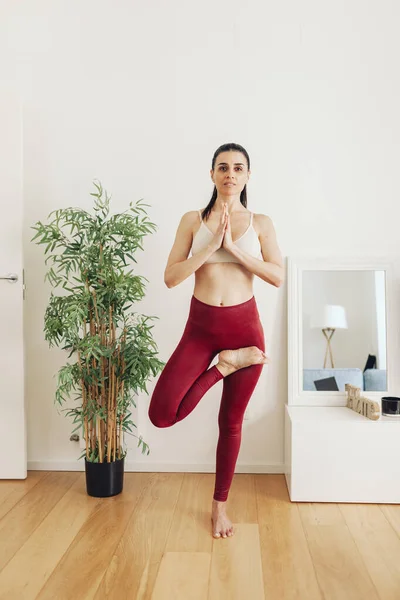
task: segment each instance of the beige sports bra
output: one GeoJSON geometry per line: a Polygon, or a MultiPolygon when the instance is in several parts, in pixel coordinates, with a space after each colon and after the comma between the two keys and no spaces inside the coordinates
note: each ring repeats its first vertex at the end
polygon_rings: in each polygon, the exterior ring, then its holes
{"type": "MultiPolygon", "coordinates": [[[[253,226],[253,213],[250,213],[250,222],[247,230],[233,243],[245,252],[253,256],[262,260],[261,248],[256,231],[253,226]]],[[[198,211],[201,223],[199,230],[196,233],[193,240],[191,251],[193,256],[205,248],[210,242],[215,235],[205,224],[201,217],[201,211],[198,211]]],[[[211,263],[230,262],[241,263],[238,259],[221,247],[216,251],[206,260],[204,264],[211,263]]]]}

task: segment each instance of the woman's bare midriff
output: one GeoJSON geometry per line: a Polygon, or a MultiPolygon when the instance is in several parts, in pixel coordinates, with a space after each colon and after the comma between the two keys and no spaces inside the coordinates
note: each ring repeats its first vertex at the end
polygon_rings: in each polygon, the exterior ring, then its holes
{"type": "MultiPolygon", "coordinates": [[[[247,301],[253,297],[253,285],[254,275],[242,265],[238,263],[223,262],[221,263],[211,263],[203,264],[195,273],[195,284],[193,295],[199,300],[207,304],[218,306],[230,306],[242,303],[247,301]]],[[[241,221],[239,224],[238,231],[232,231],[233,240],[239,237],[247,230],[250,211],[244,209],[241,213],[241,221]]],[[[216,232],[218,224],[218,219],[211,217],[208,224],[209,229],[216,232]]],[[[200,223],[196,223],[195,228],[192,233],[194,236],[200,227],[200,223]]],[[[256,227],[255,221],[252,226],[256,227]]]]}
{"type": "Polygon", "coordinates": [[[199,300],[205,303],[216,306],[231,306],[245,302],[253,297],[253,283],[254,275],[243,266],[237,263],[227,263],[217,263],[203,264],[195,273],[195,285],[193,295],[199,300]]]}

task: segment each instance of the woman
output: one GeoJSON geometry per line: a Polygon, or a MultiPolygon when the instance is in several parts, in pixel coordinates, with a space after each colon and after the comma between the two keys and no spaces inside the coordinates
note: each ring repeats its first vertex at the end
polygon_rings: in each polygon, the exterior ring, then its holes
{"type": "Polygon", "coordinates": [[[158,427],[169,427],[189,415],[210,387],[223,378],[223,390],[218,420],[219,434],[216,456],[216,475],[211,517],[214,537],[225,537],[233,535],[233,526],[226,513],[226,503],[241,443],[241,432],[244,413],[262,370],[268,359],[265,350],[264,334],[253,292],[254,275],[277,287],[282,284],[284,277],[283,261],[276,239],[273,223],[269,217],[262,214],[253,215],[247,208],[246,186],[250,175],[250,161],[247,151],[238,144],[230,143],[217,148],[212,161],[211,178],[215,185],[212,197],[207,207],[201,211],[189,211],[182,216],[165,270],[165,282],[168,288],[174,287],[195,272],[195,284],[188,318],[181,340],[161,373],[152,395],[148,413],[153,424],[158,427]],[[218,353],[218,364],[207,368],[218,353]]]}

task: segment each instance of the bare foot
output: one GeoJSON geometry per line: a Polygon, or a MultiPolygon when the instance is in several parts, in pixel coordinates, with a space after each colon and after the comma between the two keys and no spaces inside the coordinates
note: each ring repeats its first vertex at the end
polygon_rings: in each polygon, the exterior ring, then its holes
{"type": "Polygon", "coordinates": [[[256,345],[235,350],[224,350],[219,353],[219,361],[216,366],[224,376],[228,375],[242,368],[255,364],[267,364],[269,361],[269,357],[261,350],[256,345]]]}
{"type": "Polygon", "coordinates": [[[233,525],[226,513],[226,502],[217,501],[213,499],[212,506],[212,514],[211,518],[212,524],[213,537],[217,538],[224,537],[230,537],[234,534],[234,530],[233,525]]]}

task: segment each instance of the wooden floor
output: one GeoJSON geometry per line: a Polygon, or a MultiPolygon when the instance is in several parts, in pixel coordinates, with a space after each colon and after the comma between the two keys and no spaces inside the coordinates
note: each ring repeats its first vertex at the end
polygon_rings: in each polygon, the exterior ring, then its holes
{"type": "Polygon", "coordinates": [[[229,538],[213,539],[210,514],[215,474],[183,473],[125,473],[123,493],[112,498],[98,499],[86,495],[85,473],[29,471],[27,480],[0,481],[0,600],[83,600],[107,598],[116,599],[151,600],[326,600],[400,600],[400,505],[290,503],[283,475],[235,474],[226,510],[234,524],[236,534],[229,538]]]}

